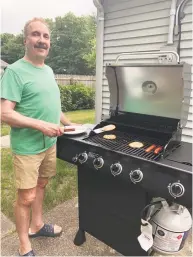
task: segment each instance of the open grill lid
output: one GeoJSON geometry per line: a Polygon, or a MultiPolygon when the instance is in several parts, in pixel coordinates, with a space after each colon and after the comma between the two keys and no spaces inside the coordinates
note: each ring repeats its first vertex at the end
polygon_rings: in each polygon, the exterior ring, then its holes
{"type": "Polygon", "coordinates": [[[186,75],[190,74],[191,65],[184,63],[182,64],[174,64],[170,65],[156,64],[146,64],[108,65],[106,68],[106,76],[108,81],[110,93],[110,108],[111,114],[117,115],[120,113],[128,113],[141,115],[154,117],[161,120],[163,119],[164,125],[167,125],[166,122],[172,123],[174,126],[173,130],[177,130],[178,126],[185,126],[187,121],[189,106],[189,98],[188,96],[184,98],[184,88],[186,85],[186,90],[189,94],[190,84],[186,75]]]}

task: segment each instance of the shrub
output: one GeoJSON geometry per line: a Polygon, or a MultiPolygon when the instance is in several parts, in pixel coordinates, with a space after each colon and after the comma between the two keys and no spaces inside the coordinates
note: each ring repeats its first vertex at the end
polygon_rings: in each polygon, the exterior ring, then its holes
{"type": "Polygon", "coordinates": [[[82,84],[77,84],[73,85],[65,85],[67,86],[59,85],[59,87],[61,95],[61,100],[62,110],[63,112],[76,110],[87,109],[93,109],[95,101],[94,100],[95,92],[93,89],[86,86],[82,84]]]}

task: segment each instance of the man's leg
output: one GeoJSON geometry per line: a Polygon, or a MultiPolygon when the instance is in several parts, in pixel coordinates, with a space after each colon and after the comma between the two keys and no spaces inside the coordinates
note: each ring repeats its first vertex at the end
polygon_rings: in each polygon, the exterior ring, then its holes
{"type": "Polygon", "coordinates": [[[31,233],[35,233],[36,232],[42,228],[44,223],[43,222],[43,203],[45,188],[48,182],[48,178],[40,178],[39,176],[36,189],[36,197],[34,202],[33,200],[32,207],[32,218],[30,227],[31,231],[31,233]]]}
{"type": "Polygon", "coordinates": [[[33,189],[18,189],[18,196],[15,205],[15,211],[16,223],[16,227],[19,238],[20,244],[19,249],[20,255],[23,255],[27,253],[31,250],[32,250],[28,235],[30,219],[30,208],[35,198],[36,192],[36,188],[31,188],[33,189]]]}
{"type": "Polygon", "coordinates": [[[16,183],[16,187],[18,190],[18,194],[15,206],[16,228],[18,233],[20,244],[20,255],[26,254],[31,250],[31,246],[28,235],[29,231],[30,217],[30,209],[32,204],[36,197],[36,189],[38,177],[38,171],[44,156],[42,153],[35,155],[21,155],[13,154],[13,164],[15,173],[16,183]]]}
{"type": "MultiPolygon", "coordinates": [[[[43,220],[42,213],[43,213],[42,209],[44,194],[45,188],[48,182],[48,179],[56,175],[56,145],[55,145],[46,150],[44,158],[39,168],[39,176],[36,189],[36,198],[32,206],[32,218],[30,228],[30,233],[35,233],[40,230],[43,226],[44,225],[43,220]]],[[[54,234],[59,234],[62,230],[62,228],[56,225],[54,225],[54,234]]]]}

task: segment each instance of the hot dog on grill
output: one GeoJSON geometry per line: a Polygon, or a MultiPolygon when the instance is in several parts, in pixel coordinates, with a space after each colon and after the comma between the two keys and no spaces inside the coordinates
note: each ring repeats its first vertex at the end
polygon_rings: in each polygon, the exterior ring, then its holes
{"type": "Polygon", "coordinates": [[[161,147],[157,147],[154,152],[154,154],[157,154],[162,151],[163,148],[160,146],[161,147]]]}
{"type": "Polygon", "coordinates": [[[144,151],[148,153],[152,151],[156,146],[155,144],[154,144],[150,146],[144,151]]]}

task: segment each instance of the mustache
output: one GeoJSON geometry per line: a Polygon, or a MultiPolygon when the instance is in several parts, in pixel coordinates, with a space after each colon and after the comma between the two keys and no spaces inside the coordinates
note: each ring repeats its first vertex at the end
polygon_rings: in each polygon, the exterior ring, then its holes
{"type": "Polygon", "coordinates": [[[48,49],[47,45],[40,43],[35,45],[34,44],[34,48],[39,48],[47,50],[48,49]]]}

